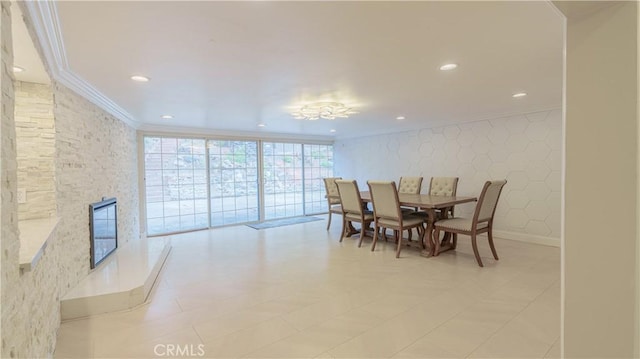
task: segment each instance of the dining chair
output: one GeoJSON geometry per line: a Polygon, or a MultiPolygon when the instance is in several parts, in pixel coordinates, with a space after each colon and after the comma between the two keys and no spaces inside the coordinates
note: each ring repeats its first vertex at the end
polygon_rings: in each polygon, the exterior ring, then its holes
{"type": "Polygon", "coordinates": [[[398,193],[418,194],[421,192],[421,188],[423,180],[423,177],[401,177],[398,186],[398,193]]]}
{"type": "MultiPolygon", "coordinates": [[[[478,200],[474,213],[473,218],[469,219],[465,218],[452,218],[435,221],[434,230],[435,239],[439,238],[440,231],[456,234],[470,235],[474,253],[479,266],[483,268],[483,264],[477,248],[477,235],[483,233],[487,233],[489,243],[494,259],[499,260],[493,241],[492,229],[495,212],[502,189],[507,182],[506,180],[498,181],[487,181],[484,186],[478,200]]],[[[440,242],[436,239],[435,252],[437,256],[440,248],[440,242]]]]}
{"type": "Polygon", "coordinates": [[[371,250],[374,251],[380,229],[385,228],[393,229],[397,241],[396,258],[399,258],[402,247],[402,238],[404,230],[410,231],[414,228],[422,228],[420,232],[424,233],[424,219],[411,213],[403,213],[401,209],[396,185],[394,181],[368,181],[367,183],[369,188],[374,212],[374,236],[371,250]]]}
{"type": "MultiPolygon", "coordinates": [[[[431,177],[428,194],[432,196],[456,196],[459,177],[431,177]]],[[[436,210],[437,218],[442,219],[450,217],[454,217],[454,213],[455,207],[454,206],[444,209],[440,209],[436,210]]],[[[453,249],[457,244],[457,234],[453,234],[453,249]]]]}
{"type": "Polygon", "coordinates": [[[342,177],[328,177],[323,179],[325,186],[326,195],[328,207],[328,217],[327,230],[329,230],[331,223],[332,217],[332,213],[338,214],[342,215],[342,210],[339,195],[337,186],[335,182],[338,179],[342,179],[342,177]]]}
{"type": "Polygon", "coordinates": [[[360,235],[360,239],[358,245],[360,247],[365,236],[367,237],[366,230],[374,220],[373,212],[366,209],[363,205],[359,189],[356,181],[339,179],[340,180],[335,180],[338,190],[341,203],[343,222],[340,243],[347,235],[349,223],[356,222],[361,224],[360,235]]]}
{"type": "MultiPolygon", "coordinates": [[[[398,184],[398,193],[407,194],[420,194],[423,180],[423,177],[419,176],[420,177],[400,177],[400,180],[398,184]]],[[[419,208],[413,208],[401,207],[401,210],[406,213],[411,213],[419,210],[419,208]]],[[[410,230],[408,238],[410,242],[412,238],[412,233],[410,230]]],[[[420,232],[417,233],[420,235],[420,232]]]]}

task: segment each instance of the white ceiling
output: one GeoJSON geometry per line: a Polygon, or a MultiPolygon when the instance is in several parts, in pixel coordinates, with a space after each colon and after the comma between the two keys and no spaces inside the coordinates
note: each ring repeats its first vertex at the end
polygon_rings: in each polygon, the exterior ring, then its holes
{"type": "Polygon", "coordinates": [[[442,125],[557,107],[561,106],[563,33],[561,17],[549,2],[166,2],[68,2],[56,2],[69,69],[128,112],[146,129],[156,125],[185,127],[212,130],[287,133],[345,138],[442,125]],[[347,119],[309,121],[295,120],[289,113],[289,106],[317,99],[329,99],[354,105],[359,113],[347,119]],[[141,74],[152,78],[149,83],[135,83],[128,78],[133,74],[141,74]],[[450,72],[439,71],[439,66],[448,62],[459,63],[459,68],[450,72]],[[513,99],[510,94],[526,90],[528,97],[513,99]],[[160,119],[163,114],[173,114],[173,120],[160,119]],[[407,117],[402,121],[395,120],[400,114],[407,117]]]}
{"type": "Polygon", "coordinates": [[[15,78],[20,81],[48,84],[50,83],[50,79],[38,54],[32,41],[26,26],[23,20],[22,12],[15,2],[11,5],[12,27],[12,40],[14,60],[14,65],[26,70],[19,73],[14,73],[15,78]]]}

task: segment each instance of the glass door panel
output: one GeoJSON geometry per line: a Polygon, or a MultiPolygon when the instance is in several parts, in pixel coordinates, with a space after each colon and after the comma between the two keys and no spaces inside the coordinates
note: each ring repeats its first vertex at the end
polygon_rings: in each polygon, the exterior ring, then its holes
{"type": "Polygon", "coordinates": [[[265,220],[304,215],[303,186],[303,177],[302,144],[263,142],[263,170],[264,200],[265,220]]]}
{"type": "Polygon", "coordinates": [[[218,226],[259,220],[257,141],[238,141],[208,140],[209,154],[211,221],[211,226],[218,226]]]}
{"type": "Polygon", "coordinates": [[[303,148],[304,149],[305,187],[305,214],[314,214],[328,211],[323,178],[333,176],[333,147],[330,145],[313,145],[305,144],[303,148]]]}
{"type": "Polygon", "coordinates": [[[202,213],[206,216],[207,210],[196,206],[196,199],[206,198],[206,185],[204,194],[201,193],[202,185],[196,181],[196,174],[202,176],[201,170],[207,171],[204,153],[204,139],[184,139],[160,137],[144,137],[145,186],[147,215],[147,233],[151,235],[205,228],[208,226],[208,221],[202,222],[202,213]]]}

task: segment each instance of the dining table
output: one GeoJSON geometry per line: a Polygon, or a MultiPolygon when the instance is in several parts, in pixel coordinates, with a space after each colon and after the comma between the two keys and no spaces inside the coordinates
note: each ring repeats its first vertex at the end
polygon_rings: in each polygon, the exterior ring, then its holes
{"type": "MultiPolygon", "coordinates": [[[[434,223],[436,222],[439,209],[443,213],[447,213],[446,209],[461,204],[473,202],[477,202],[477,197],[459,196],[436,196],[424,194],[414,194],[398,193],[399,202],[401,206],[408,207],[418,208],[422,210],[426,213],[426,221],[427,227],[423,239],[423,248],[421,255],[427,257],[436,256],[441,253],[448,250],[454,249],[449,236],[445,236],[439,248],[438,253],[436,253],[436,240],[433,236],[434,223]]],[[[362,201],[367,203],[372,201],[370,191],[360,191],[362,201]]]]}

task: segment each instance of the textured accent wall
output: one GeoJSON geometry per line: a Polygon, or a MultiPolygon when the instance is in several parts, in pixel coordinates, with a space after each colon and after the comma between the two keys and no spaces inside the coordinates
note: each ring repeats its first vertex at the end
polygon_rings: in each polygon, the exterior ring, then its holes
{"type": "MultiPolygon", "coordinates": [[[[430,176],[459,176],[458,194],[478,196],[486,179],[508,179],[496,212],[495,225],[497,235],[508,238],[559,245],[560,234],[562,117],[561,110],[552,110],[441,127],[384,135],[341,140],[335,142],[335,175],[357,180],[362,190],[366,189],[366,181],[372,179],[399,181],[400,176],[424,176],[423,193],[428,191],[430,176]]],[[[470,215],[474,209],[473,205],[462,205],[456,211],[462,216],[470,215]]]]}
{"type": "MultiPolygon", "coordinates": [[[[1,275],[0,284],[0,309],[2,317],[0,323],[0,333],[2,334],[1,357],[15,357],[16,353],[12,343],[7,342],[5,338],[12,329],[13,317],[17,300],[14,296],[14,289],[20,281],[18,264],[19,252],[17,202],[16,194],[17,188],[17,174],[14,111],[14,94],[12,74],[9,73],[13,63],[11,29],[10,2],[0,2],[0,87],[2,91],[0,113],[0,250],[1,259],[0,264],[1,275]]],[[[11,335],[11,338],[18,339],[11,335]]]]}
{"type": "Polygon", "coordinates": [[[62,219],[58,227],[58,233],[66,257],[59,267],[69,279],[66,288],[75,284],[86,275],[89,269],[90,246],[89,239],[89,204],[100,201],[104,197],[116,197],[118,201],[118,233],[120,246],[133,239],[139,239],[139,209],[136,131],[124,123],[57,82],[54,86],[54,109],[56,137],[56,189],[58,214],[62,219]]]}
{"type": "Polygon", "coordinates": [[[18,205],[20,220],[48,217],[56,212],[54,164],[55,146],[55,133],[53,111],[53,96],[50,86],[41,84],[16,81],[14,85],[15,95],[15,119],[17,146],[18,180],[18,188],[26,188],[27,202],[18,205]]]}
{"type": "MultiPolygon", "coordinates": [[[[137,168],[137,147],[135,130],[65,87],[54,82],[49,94],[37,85],[16,83],[16,93],[29,88],[26,92],[17,94],[18,100],[35,101],[40,110],[31,110],[32,114],[43,109],[45,105],[31,96],[53,97],[46,115],[53,114],[53,125],[38,121],[37,131],[30,115],[23,118],[20,104],[14,105],[15,98],[12,75],[8,72],[14,62],[12,58],[10,2],[1,2],[0,35],[0,84],[2,91],[0,133],[0,208],[1,302],[1,358],[39,358],[52,357],[55,349],[56,336],[60,323],[60,298],[89,273],[89,221],[88,205],[99,200],[104,196],[118,198],[118,231],[121,243],[139,238],[139,226],[137,168]],[[32,185],[47,187],[53,182],[55,206],[60,222],[35,269],[22,273],[19,269],[19,247],[18,224],[19,210],[17,202],[18,174],[18,156],[16,148],[25,150],[29,162],[36,158],[33,148],[24,148],[15,142],[46,139],[46,152],[50,155],[53,142],[53,167],[44,166],[41,172],[27,164],[27,176],[45,181],[32,185]],[[28,136],[16,136],[17,122],[21,133],[28,136]],[[14,121],[14,107],[18,114],[14,121]]],[[[27,213],[30,208],[28,199],[27,207],[21,205],[20,214],[27,213]]],[[[31,27],[29,20],[25,19],[27,26],[31,27]]]]}

